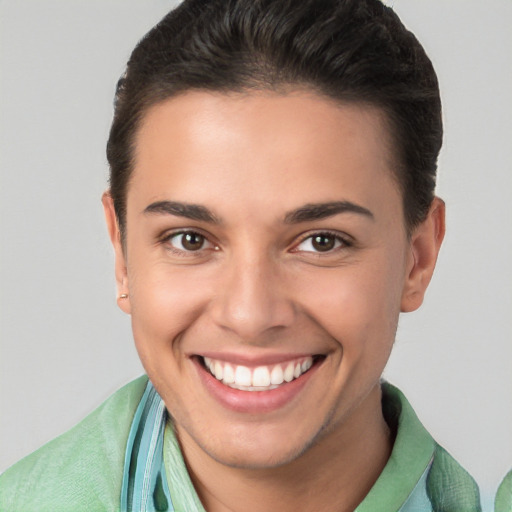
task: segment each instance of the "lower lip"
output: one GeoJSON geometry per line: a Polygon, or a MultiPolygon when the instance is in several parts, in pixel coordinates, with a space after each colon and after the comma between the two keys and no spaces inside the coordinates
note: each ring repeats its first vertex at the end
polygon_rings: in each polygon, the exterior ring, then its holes
{"type": "Polygon", "coordinates": [[[268,413],[281,408],[290,402],[301,392],[304,387],[321,365],[321,361],[316,362],[309,370],[296,379],[288,383],[284,383],[275,389],[264,391],[245,391],[232,388],[224,384],[211,375],[195,357],[194,361],[203,384],[210,393],[222,406],[233,411],[253,414],[268,413]]]}

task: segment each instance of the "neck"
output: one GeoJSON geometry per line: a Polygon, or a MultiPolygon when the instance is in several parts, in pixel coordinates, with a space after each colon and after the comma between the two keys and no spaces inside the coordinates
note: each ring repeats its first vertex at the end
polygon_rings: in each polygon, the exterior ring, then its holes
{"type": "Polygon", "coordinates": [[[370,490],[385,466],[391,452],[392,441],[389,429],[382,415],[380,386],[378,384],[354,412],[350,415],[350,419],[329,432],[298,458],[283,466],[261,469],[244,469],[227,466],[214,460],[187,439],[184,433],[179,437],[192,480],[207,512],[261,512],[275,509],[275,505],[279,502],[279,510],[284,512],[300,510],[307,511],[353,511],[370,490]]]}

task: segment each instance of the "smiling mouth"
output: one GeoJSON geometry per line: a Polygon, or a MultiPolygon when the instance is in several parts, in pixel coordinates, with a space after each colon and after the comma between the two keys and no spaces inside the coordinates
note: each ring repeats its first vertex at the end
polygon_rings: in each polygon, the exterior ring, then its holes
{"type": "Polygon", "coordinates": [[[316,363],[325,358],[325,356],[314,355],[302,357],[276,364],[268,365],[261,365],[253,368],[243,365],[239,365],[208,357],[198,356],[203,368],[219,381],[230,388],[245,391],[267,391],[276,389],[299,378],[310,370],[316,363]]]}

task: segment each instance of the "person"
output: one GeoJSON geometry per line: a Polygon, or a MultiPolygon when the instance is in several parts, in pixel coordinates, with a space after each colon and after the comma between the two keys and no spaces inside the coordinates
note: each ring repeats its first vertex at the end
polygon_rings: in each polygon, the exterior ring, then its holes
{"type": "Polygon", "coordinates": [[[127,385],[73,429],[15,465],[0,477],[1,510],[170,510],[183,511],[336,510],[345,511],[480,510],[478,487],[468,473],[429,435],[400,391],[380,379],[394,342],[399,314],[420,308],[444,235],[444,202],[434,195],[437,160],[442,140],[441,106],[436,75],[425,51],[392,10],[376,0],[186,0],[147,34],[134,50],[117,88],[115,114],[106,151],[111,169],[110,187],[103,197],[107,225],[114,248],[119,307],[131,317],[135,343],[147,375],[127,385]]]}

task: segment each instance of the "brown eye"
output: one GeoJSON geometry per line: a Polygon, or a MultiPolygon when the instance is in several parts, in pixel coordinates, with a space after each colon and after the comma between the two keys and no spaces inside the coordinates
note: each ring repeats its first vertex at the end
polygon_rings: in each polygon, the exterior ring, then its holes
{"type": "Polygon", "coordinates": [[[311,240],[311,244],[314,249],[320,252],[324,252],[332,250],[336,244],[336,239],[333,235],[327,234],[319,234],[313,236],[311,240]]]}
{"type": "Polygon", "coordinates": [[[315,233],[303,239],[301,243],[296,246],[295,251],[306,253],[326,253],[333,252],[338,249],[352,246],[349,242],[345,240],[342,236],[327,232],[318,232],[320,233],[315,233]]]}
{"type": "Polygon", "coordinates": [[[181,243],[184,249],[190,251],[195,251],[200,249],[203,247],[205,239],[201,234],[191,232],[181,234],[181,243]]]}
{"type": "Polygon", "coordinates": [[[213,247],[213,246],[204,235],[193,231],[186,231],[173,234],[166,239],[167,242],[172,249],[183,253],[194,252],[213,247]]]}

